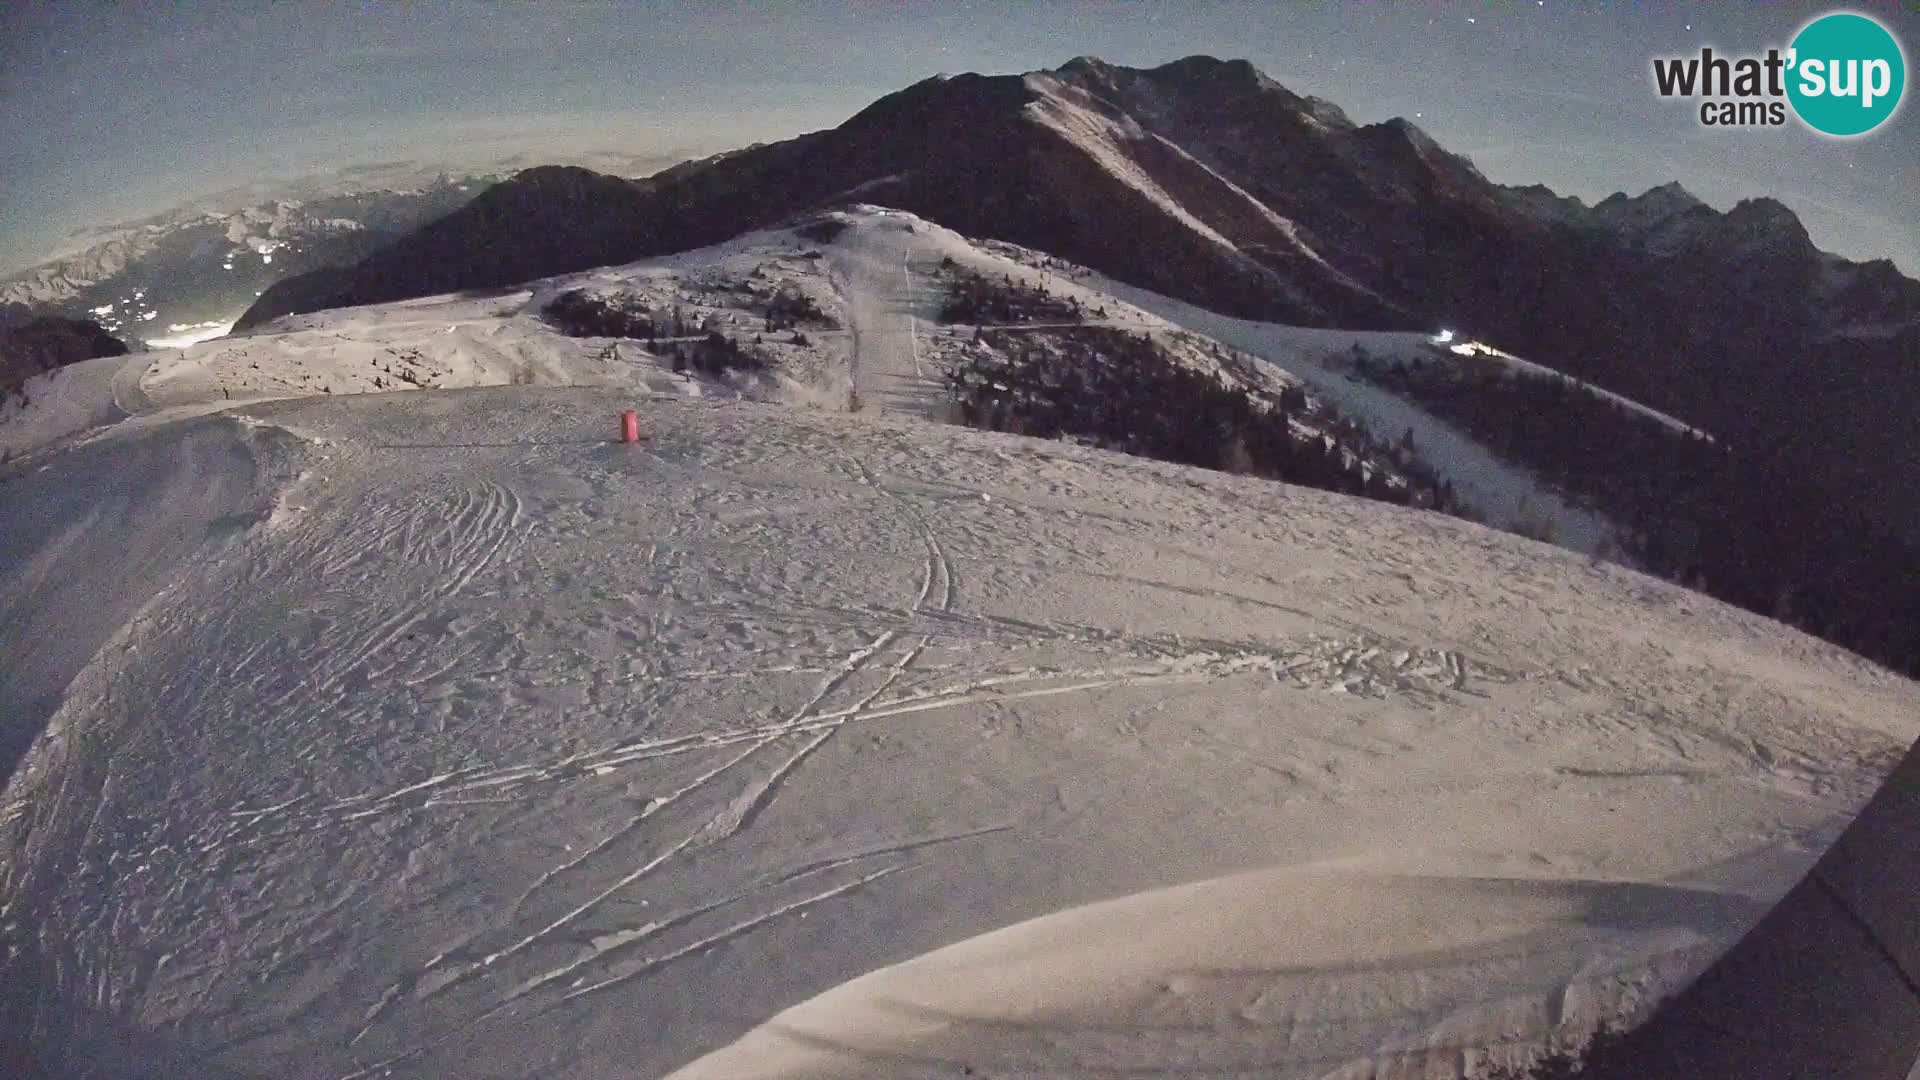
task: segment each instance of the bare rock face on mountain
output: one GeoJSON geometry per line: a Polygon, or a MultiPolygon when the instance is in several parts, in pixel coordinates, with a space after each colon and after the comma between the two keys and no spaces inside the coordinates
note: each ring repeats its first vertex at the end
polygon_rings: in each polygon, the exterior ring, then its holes
{"type": "Polygon", "coordinates": [[[125,344],[110,335],[96,322],[48,317],[43,317],[0,329],[0,397],[15,393],[30,378],[88,359],[126,354],[129,350],[125,344]]]}

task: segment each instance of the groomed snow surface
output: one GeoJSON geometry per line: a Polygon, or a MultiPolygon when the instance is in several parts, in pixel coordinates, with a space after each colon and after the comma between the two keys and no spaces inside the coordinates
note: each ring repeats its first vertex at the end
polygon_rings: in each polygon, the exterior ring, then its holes
{"type": "MultiPolygon", "coordinates": [[[[904,406],[846,413],[688,390],[654,361],[551,335],[523,311],[554,284],[520,293],[324,314],[259,335],[136,358],[134,418],[34,452],[0,476],[0,706],[14,770],[0,807],[1,1047],[27,1045],[48,1072],[113,1077],[655,1077],[1462,1076],[1628,1016],[1705,966],[1805,870],[1920,731],[1915,686],[1784,627],[1610,565],[1436,515],[1076,447],[934,425],[904,406]],[[232,377],[333,378],[392,347],[448,384],[528,363],[545,380],[599,384],[325,396],[234,404],[212,396],[232,377]],[[640,410],[646,443],[611,442],[620,408],[640,410]]],[[[898,376],[862,392],[875,403],[908,386],[916,349],[871,346],[926,303],[888,247],[833,246],[819,262],[848,328],[820,353],[819,377],[898,376]]]]}

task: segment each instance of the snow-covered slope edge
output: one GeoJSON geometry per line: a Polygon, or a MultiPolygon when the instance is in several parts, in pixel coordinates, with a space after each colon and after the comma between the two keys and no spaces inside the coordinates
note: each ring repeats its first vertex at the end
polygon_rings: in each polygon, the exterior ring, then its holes
{"type": "Polygon", "coordinates": [[[1640,883],[1403,874],[1337,865],[1315,865],[1258,871],[1157,890],[1061,912],[962,942],[848,983],[780,1014],[733,1045],[672,1074],[672,1080],[789,1080],[1037,1074],[1039,1066],[1130,1075],[1284,1077],[1367,1075],[1454,1076],[1526,1061],[1543,1039],[1573,1041],[1600,1026],[1633,1017],[1693,974],[1714,938],[1754,919],[1754,901],[1713,891],[1640,883]]]}
{"type": "MultiPolygon", "coordinates": [[[[167,1043],[210,1073],[329,1078],[382,1075],[665,1075],[849,979],[1042,916],[1068,912],[1062,942],[1114,918],[1173,950],[1217,915],[1293,982],[1261,1012],[1261,972],[1184,971],[1165,1003],[1118,1001],[1146,1031],[1114,1030],[1094,1005],[1008,1059],[1042,1075],[1120,1059],[1171,1070],[1210,1037],[1240,1046],[1267,1076],[1314,1076],[1401,1060],[1406,1048],[1493,1044],[1519,1054],[1704,961],[1802,870],[1916,733],[1920,690],[1838,650],[1663,584],[1445,517],[1079,448],[890,418],[585,388],[507,388],[250,404],[233,419],[292,434],[271,485],[86,665],[6,791],[0,822],[9,984],[46,1026],[36,1052],[63,1064],[108,1052],[92,1019],[167,1043]],[[1249,901],[1254,894],[1353,914],[1366,938],[1327,939],[1301,909],[1249,901]],[[606,438],[618,408],[642,408],[650,443],[623,447],[606,438]],[[1336,879],[1394,874],[1453,881],[1352,893],[1336,879]]],[[[114,428],[7,493],[21,520],[46,523],[42,547],[102,542],[92,530],[205,530],[162,498],[111,524],[92,520],[85,491],[187,427],[114,428]]],[[[1097,949],[1054,970],[1092,980],[1123,958],[1097,949]]],[[[1050,1024],[1052,1006],[995,1022],[1050,1024]]]]}
{"type": "Polygon", "coordinates": [[[1110,280],[1098,279],[1098,287],[1173,322],[1270,361],[1305,380],[1312,390],[1377,432],[1388,434],[1411,432],[1424,458],[1455,484],[1463,501],[1496,527],[1534,532],[1544,525],[1556,544],[1590,554],[1617,550],[1615,526],[1602,515],[1573,505],[1523,468],[1505,460],[1466,433],[1403,398],[1350,376],[1327,361],[1357,345],[1381,357],[1421,355],[1426,349],[1429,335],[1397,332],[1322,330],[1233,318],[1110,280]]]}

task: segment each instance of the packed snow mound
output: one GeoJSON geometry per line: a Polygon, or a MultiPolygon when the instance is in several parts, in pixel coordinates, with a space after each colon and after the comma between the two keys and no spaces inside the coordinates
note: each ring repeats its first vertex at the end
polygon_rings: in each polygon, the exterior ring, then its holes
{"type": "Polygon", "coordinates": [[[0,802],[3,1046],[28,1048],[36,1068],[93,1076],[663,1076],[725,1050],[689,1075],[746,1075],[871,1049],[904,1075],[1059,1075],[1095,1069],[1217,1075],[1366,1075],[1417,1058],[1430,1077],[1566,1040],[1686,979],[1804,871],[1920,731],[1920,688],[1789,629],[1629,572],[1448,518],[1255,480],[920,421],[619,387],[517,387],[243,403],[217,418],[118,425],[10,476],[0,640],[77,667],[51,694],[0,802]],[[120,605],[70,633],[58,619],[93,593],[120,605]],[[620,409],[639,409],[646,443],[611,441],[620,409]],[[104,554],[142,537],[137,567],[104,554]]]}
{"type": "Polygon", "coordinates": [[[114,423],[130,416],[132,411],[121,403],[121,394],[128,392],[146,363],[138,354],[89,359],[27,379],[20,394],[0,398],[0,452],[8,455],[42,447],[77,432],[114,423]]]}
{"type": "Polygon", "coordinates": [[[1716,939],[1754,920],[1752,899],[1672,886],[1571,880],[1409,876],[1328,865],[1254,872],[1148,892],[1050,915],[970,940],[852,981],[779,1015],[733,1045],[672,1074],[673,1080],[777,1080],[1032,1075],[1070,1073],[1317,1080],[1364,1064],[1388,1075],[1449,1076],[1483,1064],[1511,1063],[1548,1029],[1589,1029],[1637,1010],[1648,994],[1689,975],[1716,939]],[[1517,1049],[1501,1033],[1524,1032],[1517,1049]]]}

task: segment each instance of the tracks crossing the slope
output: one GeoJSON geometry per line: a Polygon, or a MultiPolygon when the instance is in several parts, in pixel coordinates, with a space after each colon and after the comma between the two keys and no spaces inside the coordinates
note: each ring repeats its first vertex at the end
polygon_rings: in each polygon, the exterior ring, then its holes
{"type": "MultiPolygon", "coordinates": [[[[727,733],[644,741],[542,766],[452,770],[385,793],[353,796],[311,809],[294,800],[233,815],[247,825],[278,818],[293,831],[395,810],[457,805],[465,794],[504,793],[533,784],[601,776],[617,768],[681,754],[721,754],[681,786],[651,798],[642,809],[594,843],[539,873],[509,905],[515,920],[551,905],[545,897],[590,889],[583,897],[519,933],[484,946],[479,938],[437,956],[417,971],[385,988],[348,1044],[357,1045],[415,1004],[431,1001],[498,975],[511,981],[465,1023],[476,1023],[525,1004],[542,1010],[613,987],[912,867],[897,857],[921,847],[981,833],[903,841],[823,861],[762,888],[722,898],[633,928],[595,932],[586,948],[568,944],[596,913],[679,860],[738,836],[772,805],[782,785],[849,723],[884,712],[876,706],[913,666],[932,638],[930,630],[905,638],[894,628],[870,633],[827,669],[808,697],[777,722],[727,733]],[[771,906],[677,945],[651,946],[695,929],[707,916],[746,901],[767,891],[771,906]],[[797,883],[823,874],[845,878],[780,900],[797,883]],[[607,865],[651,849],[627,869],[600,885],[607,865]],[[714,810],[678,814],[686,798],[700,793],[714,810]],[[537,957],[557,948],[573,950],[573,958],[542,967],[537,957]],[[753,763],[786,742],[789,748],[759,772],[750,772],[753,763]],[[873,685],[849,692],[871,669],[873,685]],[[654,826],[673,813],[665,835],[654,826]],[[829,706],[842,693],[848,703],[829,706]]],[[[907,613],[951,614],[955,598],[953,566],[926,519],[909,501],[887,490],[863,463],[851,464],[863,483],[898,506],[917,532],[925,552],[919,583],[907,613]]],[[[377,655],[382,635],[356,656],[377,655]]]]}

